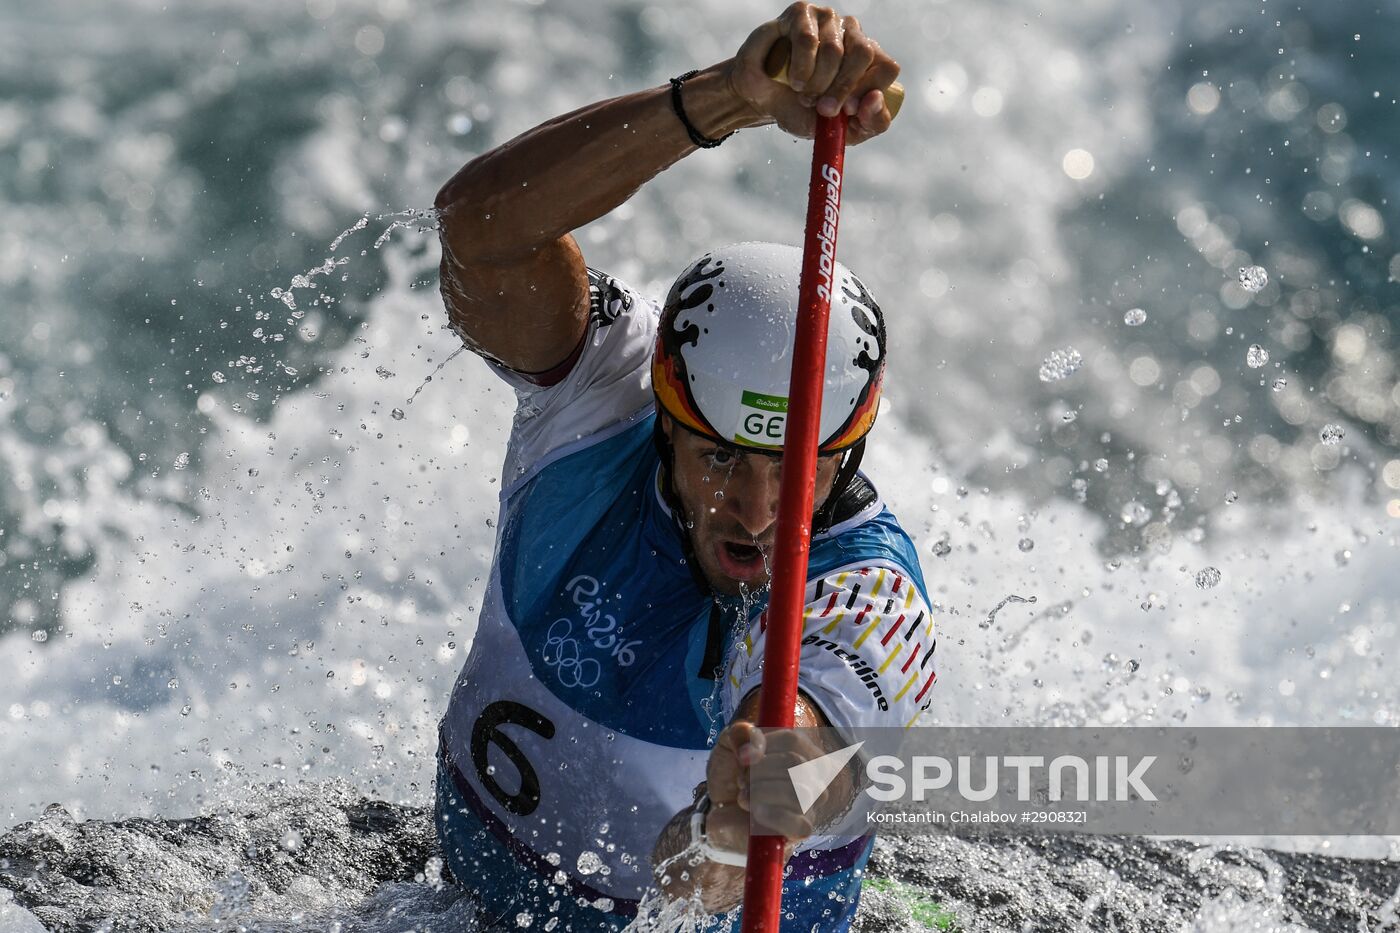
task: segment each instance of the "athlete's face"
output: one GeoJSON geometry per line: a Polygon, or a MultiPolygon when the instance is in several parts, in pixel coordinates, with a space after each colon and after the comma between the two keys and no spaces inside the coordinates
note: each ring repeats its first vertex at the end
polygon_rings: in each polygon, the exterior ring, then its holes
{"type": "MultiPolygon", "coordinates": [[[[669,416],[662,414],[662,426],[672,446],[674,466],[673,485],[689,524],[692,549],[706,579],[716,592],[731,595],[758,590],[769,583],[778,506],[781,457],[739,450],[719,444],[678,426],[669,416]]],[[[821,505],[831,492],[839,466],[840,454],[819,457],[814,502],[821,505]]]]}

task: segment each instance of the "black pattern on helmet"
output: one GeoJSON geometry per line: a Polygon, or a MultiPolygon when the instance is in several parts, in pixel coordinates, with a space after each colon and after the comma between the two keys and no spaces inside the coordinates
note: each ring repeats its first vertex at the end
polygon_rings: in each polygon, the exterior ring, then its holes
{"type": "Polygon", "coordinates": [[[701,332],[701,326],[692,320],[684,322],[680,320],[683,313],[710,301],[715,286],[710,282],[724,273],[723,263],[716,263],[709,254],[692,264],[673,285],[669,293],[661,316],[660,337],[667,352],[678,360],[680,348],[685,345],[697,345],[701,332]]]}
{"type": "Polygon", "coordinates": [[[883,367],[886,354],[886,334],[883,316],[879,307],[863,283],[852,274],[843,278],[841,285],[842,292],[851,302],[850,313],[857,327],[874,340],[874,356],[870,346],[866,345],[852,362],[856,366],[868,372],[870,376],[868,386],[874,385],[883,367]]]}

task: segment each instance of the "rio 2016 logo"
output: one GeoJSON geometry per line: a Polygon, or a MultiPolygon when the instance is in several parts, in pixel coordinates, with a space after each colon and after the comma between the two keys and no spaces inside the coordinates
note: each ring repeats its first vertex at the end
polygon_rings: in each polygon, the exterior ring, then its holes
{"type": "Polygon", "coordinates": [[[601,663],[596,657],[585,657],[585,644],[603,652],[619,666],[631,666],[635,661],[635,651],[642,643],[642,639],[623,639],[618,619],[610,613],[602,613],[601,585],[597,579],[587,575],[579,575],[566,584],[565,591],[579,610],[576,618],[560,617],[552,623],[546,634],[542,660],[549,666],[556,668],[560,683],[566,687],[590,687],[596,685],[602,675],[601,663]],[[581,636],[575,634],[576,623],[582,630],[581,636]]]}
{"type": "Polygon", "coordinates": [[[582,658],[578,640],[572,637],[573,629],[572,621],[567,616],[556,620],[548,629],[542,658],[546,664],[557,669],[557,675],[561,684],[566,687],[590,687],[596,685],[601,675],[601,664],[594,658],[582,658]]]}

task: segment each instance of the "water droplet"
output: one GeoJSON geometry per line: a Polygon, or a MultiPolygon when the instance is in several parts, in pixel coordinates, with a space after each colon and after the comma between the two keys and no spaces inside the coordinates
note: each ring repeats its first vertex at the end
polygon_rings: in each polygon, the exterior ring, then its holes
{"type": "Polygon", "coordinates": [[[1283,377],[1279,377],[1272,381],[1271,386],[1272,391],[1278,392],[1283,390],[1287,385],[1287,379],[1283,377]]]}
{"type": "Polygon", "coordinates": [[[1233,490],[1229,490],[1225,496],[1224,501],[1227,505],[1235,503],[1238,499],[1238,493],[1233,490]]]}
{"type": "Polygon", "coordinates": [[[1268,284],[1268,275],[1264,267],[1256,266],[1241,267],[1238,274],[1239,284],[1244,290],[1253,294],[1261,291],[1268,284]]]}
{"type": "Polygon", "coordinates": [[[1134,674],[1140,667],[1140,662],[1136,659],[1129,659],[1126,664],[1129,672],[1134,674]]]}
{"type": "Polygon", "coordinates": [[[516,915],[515,919],[517,927],[526,928],[532,924],[533,920],[532,913],[523,911],[516,915]]]}
{"type": "Polygon", "coordinates": [[[1129,326],[1140,326],[1146,321],[1147,317],[1146,312],[1140,308],[1133,308],[1124,313],[1124,323],[1129,326]]]}
{"type": "Polygon", "coordinates": [[[31,641],[42,643],[47,641],[49,636],[48,632],[42,629],[32,631],[31,636],[31,641]]]}
{"type": "Polygon", "coordinates": [[[1221,574],[1220,570],[1214,567],[1206,567],[1197,572],[1195,576],[1195,582],[1197,587],[1204,589],[1212,588],[1219,584],[1221,578],[1221,574]]]}
{"type": "Polygon", "coordinates": [[[294,829],[288,829],[281,838],[280,843],[281,847],[289,852],[293,852],[299,850],[303,843],[303,838],[300,832],[294,829]]]}
{"type": "Polygon", "coordinates": [[[1334,423],[1327,423],[1322,429],[1320,435],[1320,439],[1323,444],[1331,446],[1339,443],[1345,435],[1345,431],[1343,427],[1334,423]]]}
{"type": "Polygon", "coordinates": [[[214,371],[211,376],[214,382],[217,383],[222,384],[226,382],[226,377],[221,371],[214,371]]]}
{"type": "Polygon", "coordinates": [[[1093,468],[1096,472],[1103,473],[1107,471],[1109,465],[1106,458],[1097,458],[1093,464],[1093,468]]]}
{"type": "Polygon", "coordinates": [[[172,466],[176,470],[183,470],[187,468],[190,460],[190,456],[188,452],[182,452],[176,456],[172,466]]]}
{"type": "Polygon", "coordinates": [[[1021,538],[1018,542],[1018,549],[1023,552],[1030,552],[1034,547],[1034,541],[1029,538],[1021,538]]]}
{"type": "Polygon", "coordinates": [[[272,297],[277,298],[289,309],[296,309],[295,299],[290,290],[285,291],[275,286],[270,293],[272,297]]]}
{"type": "Polygon", "coordinates": [[[1269,360],[1269,352],[1262,346],[1258,344],[1253,344],[1248,349],[1246,357],[1246,363],[1251,368],[1259,368],[1265,365],[1269,360]]]}
{"type": "Polygon", "coordinates": [[[931,550],[934,556],[939,557],[946,557],[951,551],[951,546],[946,538],[941,538],[932,545],[931,550]]]}
{"type": "Polygon", "coordinates": [[[577,861],[577,868],[579,873],[583,875],[590,875],[599,872],[604,866],[600,857],[596,852],[590,851],[585,851],[579,854],[577,861]]]}
{"type": "Polygon", "coordinates": [[[1053,382],[1062,380],[1071,375],[1083,365],[1083,359],[1080,353],[1071,346],[1051,351],[1045,358],[1041,365],[1039,372],[1039,379],[1044,382],[1053,382]]]}
{"type": "Polygon", "coordinates": [[[405,412],[400,408],[395,408],[391,410],[391,417],[395,420],[404,420],[405,416],[405,412]]]}
{"type": "Polygon", "coordinates": [[[1151,511],[1147,506],[1135,499],[1125,504],[1120,513],[1120,517],[1124,524],[1139,526],[1147,523],[1151,517],[1151,511]]]}

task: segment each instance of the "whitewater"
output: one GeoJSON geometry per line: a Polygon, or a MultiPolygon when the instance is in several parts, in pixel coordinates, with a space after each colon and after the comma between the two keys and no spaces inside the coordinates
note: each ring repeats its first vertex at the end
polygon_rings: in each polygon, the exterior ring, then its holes
{"type": "MultiPolygon", "coordinates": [[[[445,329],[429,203],[461,163],[556,114],[727,58],[760,15],[738,0],[678,6],[624,0],[445,4],[404,0],[239,0],[212,8],[166,7],[151,0],[0,8],[0,557],[0,929],[415,930],[514,928],[516,918],[481,918],[439,875],[429,819],[437,723],[471,639],[488,569],[512,393],[445,329]]],[[[1400,10],[1364,4],[1003,2],[967,5],[903,2],[846,4],[901,62],[909,100],[891,133],[848,153],[839,254],[878,294],[892,333],[886,398],[864,467],[917,543],[944,634],[930,725],[1399,725],[1400,377],[1396,351],[1400,10]]],[[[1400,845],[1390,838],[1145,839],[935,835],[879,848],[860,923],[882,932],[928,924],[923,898],[950,909],[963,929],[1400,930],[1400,845]]],[[[689,259],[718,242],[800,239],[810,146],[764,128],[689,157],[577,237],[589,263],[657,296],[689,259]]]]}

